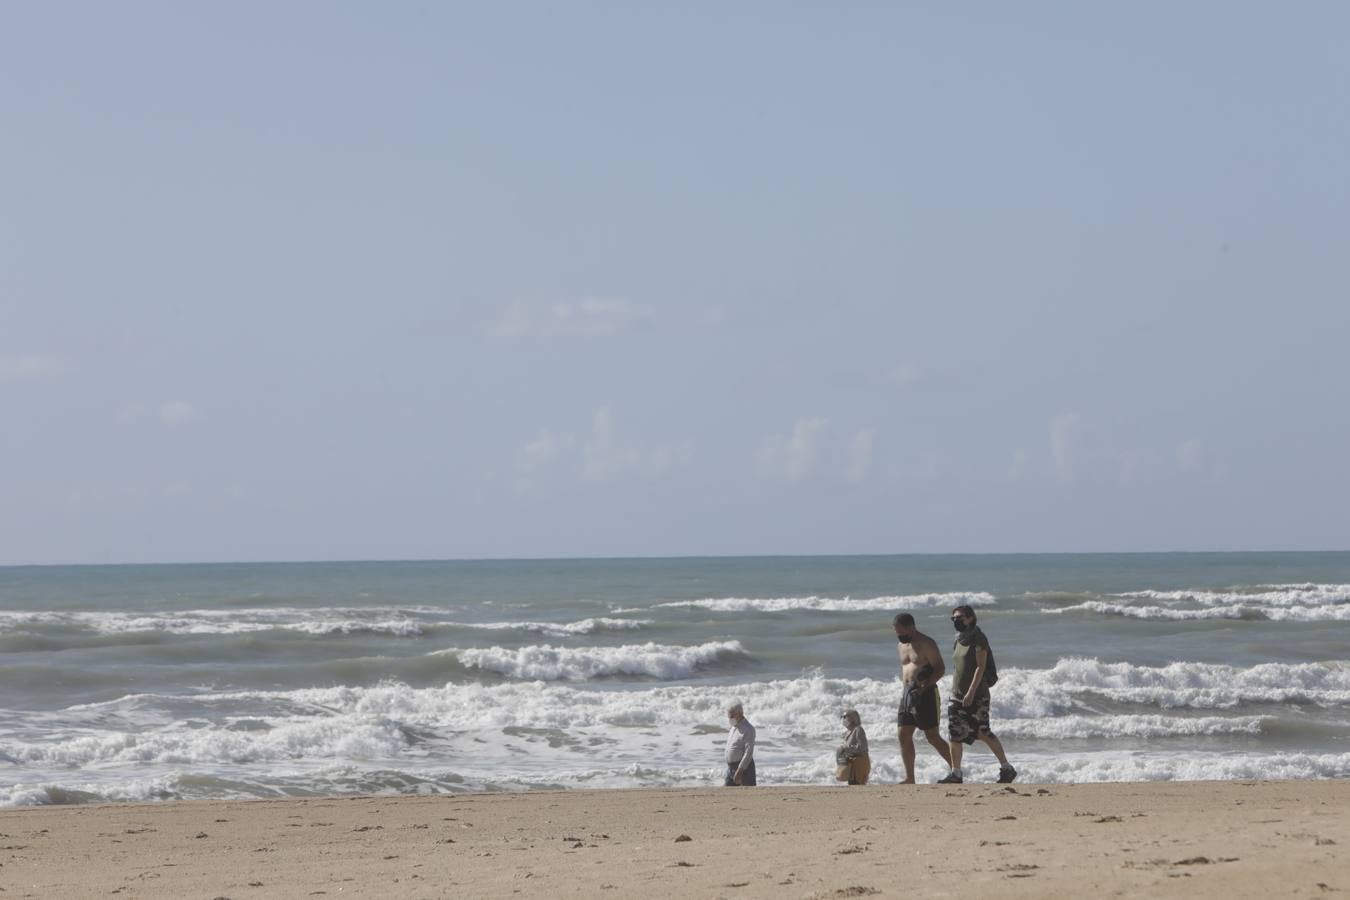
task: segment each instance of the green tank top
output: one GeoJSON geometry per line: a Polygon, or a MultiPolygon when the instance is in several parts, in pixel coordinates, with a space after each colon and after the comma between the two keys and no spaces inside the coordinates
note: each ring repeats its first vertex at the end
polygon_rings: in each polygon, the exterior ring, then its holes
{"type": "MultiPolygon", "coordinates": [[[[978,646],[988,647],[987,639],[982,632],[968,645],[961,644],[958,640],[955,646],[953,660],[953,681],[955,698],[960,699],[968,691],[977,669],[978,663],[976,650],[978,646]]],[[[976,694],[989,690],[982,684],[976,694]]]]}

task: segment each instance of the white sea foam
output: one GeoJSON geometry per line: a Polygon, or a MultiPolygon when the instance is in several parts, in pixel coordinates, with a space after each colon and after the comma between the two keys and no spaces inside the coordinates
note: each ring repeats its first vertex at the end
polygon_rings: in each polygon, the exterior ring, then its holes
{"type": "Polygon", "coordinates": [[[1216,605],[1185,609],[1168,606],[1138,605],[1100,601],[1086,601],[1075,605],[1040,610],[1047,614],[1061,614],[1078,611],[1095,612],[1100,614],[1150,620],[1191,621],[1198,620],[1235,619],[1281,621],[1350,621],[1350,605],[1298,606],[1264,606],[1253,604],[1216,605]]]}
{"type": "MultiPolygon", "coordinates": [[[[839,714],[848,707],[859,709],[874,744],[874,767],[879,780],[895,780],[900,770],[892,730],[899,689],[895,680],[834,678],[810,671],[796,678],[723,685],[700,683],[615,690],[541,680],[415,688],[405,684],[175,695],[139,694],[35,717],[7,716],[0,725],[0,756],[9,787],[0,788],[0,805],[102,799],[135,799],[136,784],[158,796],[219,796],[222,790],[266,797],[283,779],[290,790],[327,792],[555,787],[715,784],[726,701],[740,698],[760,733],[759,771],[761,783],[828,783],[831,769],[829,750],[840,737],[839,714]],[[198,780],[165,782],[184,772],[219,776],[222,786],[198,780]]],[[[995,729],[1008,740],[1025,780],[1051,782],[1270,777],[1343,777],[1350,772],[1350,754],[1252,753],[1246,756],[1197,751],[1196,737],[1242,735],[1258,738],[1277,717],[1271,714],[1195,714],[1253,701],[1281,700],[1350,709],[1350,664],[1274,664],[1244,668],[1184,663],[1154,667],[1067,658],[1048,669],[1006,669],[994,693],[995,729]],[[1155,706],[1138,714],[1100,711],[1103,699],[1155,706]],[[1104,740],[1135,749],[1105,752],[1079,742],[1104,740]],[[1161,753],[1162,741],[1182,740],[1175,750],[1161,753]],[[1039,742],[1053,742],[1055,754],[1036,751],[1039,742]]],[[[572,653],[550,656],[548,675],[593,674],[613,662],[572,653]]],[[[620,666],[679,650],[740,655],[739,644],[690,648],[634,647],[620,666]]],[[[936,759],[921,753],[920,778],[932,781],[936,759]]]]}
{"type": "MultiPolygon", "coordinates": [[[[608,690],[537,681],[515,681],[496,684],[454,683],[432,688],[416,688],[400,683],[273,692],[206,693],[189,699],[210,709],[225,704],[257,703],[282,721],[315,715],[349,717],[356,722],[390,722],[442,732],[467,732],[522,728],[572,732],[589,729],[655,729],[662,733],[691,733],[722,722],[726,700],[742,699],[754,722],[786,737],[818,739],[834,734],[843,708],[858,708],[868,728],[893,722],[899,689],[895,679],[846,679],[811,672],[798,678],[723,685],[658,685],[642,690],[608,690]]],[[[1093,714],[1099,697],[1168,709],[1222,710],[1244,702],[1297,700],[1334,708],[1350,705],[1350,664],[1269,664],[1246,669],[1190,663],[1145,667],[1086,659],[1065,659],[1048,669],[1006,669],[992,695],[998,721],[1026,736],[1163,736],[1258,732],[1267,716],[1189,716],[1185,714],[1093,714]]],[[[99,709],[132,715],[159,702],[151,694],[96,705],[99,709]]],[[[741,654],[738,644],[655,650],[696,649],[714,658],[719,653],[741,654]]],[[[575,650],[560,657],[581,665],[575,650]]],[[[6,752],[22,756],[22,751],[0,744],[6,752]]]]}
{"type": "Polygon", "coordinates": [[[301,759],[380,759],[397,755],[409,745],[408,734],[391,720],[357,716],[319,717],[283,722],[263,730],[236,730],[232,728],[184,728],[145,733],[114,732],[71,736],[62,740],[13,748],[12,757],[25,766],[69,767],[134,763],[177,765],[268,762],[301,759]]]}
{"type": "Polygon", "coordinates": [[[1350,776],[1350,754],[1281,753],[1232,755],[1180,753],[1157,754],[1063,754],[1023,763],[1019,768],[1019,781],[1033,783],[1083,783],[1161,781],[1204,781],[1250,779],[1272,780],[1291,779],[1342,778],[1350,776]]]}
{"type": "Polygon", "coordinates": [[[1305,622],[1350,621],[1350,584],[1302,584],[1246,586],[1222,589],[1146,590],[1109,595],[1105,600],[1091,600],[1063,607],[1042,609],[1043,613],[1095,612],[1100,614],[1148,620],[1181,621],[1229,619],[1305,622]]]}
{"type": "Polygon", "coordinates": [[[422,626],[415,621],[403,619],[386,621],[326,620],[286,624],[280,627],[284,630],[316,635],[365,633],[384,634],[400,637],[415,637],[422,634],[422,626]]]}
{"type": "Polygon", "coordinates": [[[277,608],[219,610],[205,609],[170,611],[155,614],[79,611],[0,611],[0,633],[36,626],[74,627],[107,635],[146,632],[156,632],[179,635],[226,635],[278,630],[318,635],[365,633],[410,637],[422,634],[422,625],[413,617],[417,611],[392,608],[277,608]]]}
{"type": "MultiPolygon", "coordinates": [[[[857,708],[867,728],[891,728],[899,692],[896,680],[834,678],[811,672],[798,678],[724,685],[659,685],[640,690],[609,690],[538,681],[514,681],[495,684],[453,683],[433,688],[416,688],[400,683],[273,692],[205,693],[185,699],[143,695],[79,707],[77,721],[94,722],[114,713],[116,721],[164,722],[154,711],[158,706],[198,703],[202,717],[218,719],[222,709],[257,708],[256,717],[275,728],[318,718],[343,722],[342,727],[304,732],[318,742],[299,756],[325,756],[321,743],[345,731],[388,735],[385,751],[398,739],[386,723],[439,734],[495,734],[506,728],[534,729],[575,736],[597,733],[616,740],[634,729],[678,737],[721,725],[726,701],[741,698],[755,723],[785,740],[818,741],[833,737],[842,709],[857,708]]],[[[1212,734],[1259,734],[1268,715],[1190,716],[1185,710],[1215,711],[1255,702],[1306,703],[1339,710],[1350,706],[1350,664],[1269,664],[1246,669],[1190,663],[1145,667],[1086,659],[1065,659],[1048,669],[1006,669],[992,695],[997,728],[1023,737],[1158,738],[1212,734]],[[1133,714],[1097,712],[1102,698],[1163,710],[1133,714]]],[[[626,668],[696,665],[688,656],[666,658],[666,650],[700,650],[705,659],[742,652],[737,644],[722,645],[642,650],[606,660],[566,652],[542,662],[556,682],[565,672],[594,673],[616,663],[626,668]]],[[[202,759],[227,759],[242,740],[265,748],[291,731],[230,732],[219,738],[224,749],[201,750],[202,759]]],[[[27,744],[3,739],[0,751],[19,759],[32,758],[27,744]]],[[[180,746],[164,739],[137,735],[160,753],[180,746]]],[[[142,752],[102,736],[113,754],[142,752]]],[[[491,659],[515,670],[516,654],[504,651],[491,659]]],[[[311,746],[300,738],[288,739],[290,747],[311,746]]],[[[201,729],[201,740],[214,741],[212,729],[201,729]]]]}
{"type": "MultiPolygon", "coordinates": [[[[1057,615],[1074,612],[1093,612],[1130,618],[1172,620],[1234,619],[1244,618],[1244,607],[1221,607],[1201,609],[1178,609],[1170,607],[1152,606],[1139,606],[1101,601],[1086,601],[1081,603],[1063,607],[1042,609],[1041,613],[1057,615]]],[[[1255,612],[1247,616],[1253,618],[1264,618],[1255,612]]]]}
{"type": "Polygon", "coordinates": [[[482,623],[445,623],[456,627],[480,630],[509,630],[543,634],[552,637],[586,635],[599,631],[614,630],[636,630],[651,624],[651,620],[622,619],[603,617],[596,617],[569,623],[559,623],[524,621],[517,621],[482,623]]]}
{"type": "Polygon", "coordinates": [[[0,785],[0,807],[32,806],[95,802],[139,802],[162,799],[167,796],[175,796],[172,787],[174,779],[170,776],[154,776],[141,778],[129,777],[115,781],[78,780],[56,779],[0,785]]]}
{"type": "Polygon", "coordinates": [[[651,620],[596,617],[570,622],[512,621],[480,623],[446,621],[436,618],[447,611],[432,609],[368,608],[277,608],[215,610],[211,609],[169,611],[153,614],[80,611],[0,611],[0,633],[35,627],[74,627],[106,635],[154,632],[177,635],[228,635],[275,631],[284,631],[321,636],[335,634],[384,634],[400,637],[417,637],[431,626],[481,630],[513,630],[556,637],[586,635],[609,630],[637,630],[651,620]]]}
{"type": "Polygon", "coordinates": [[[1002,736],[1060,740],[1074,739],[1194,737],[1198,736],[1232,734],[1260,735],[1263,723],[1274,717],[1266,716],[1240,716],[1236,717],[1212,716],[1191,717],[1156,715],[1061,715],[1048,718],[1014,718],[997,721],[997,733],[1002,736]]]}
{"type": "Polygon", "coordinates": [[[816,597],[744,598],[730,597],[664,602],[656,606],[678,608],[700,608],[721,612],[783,612],[796,610],[819,611],[853,611],[896,610],[955,607],[960,605],[987,606],[996,604],[996,598],[992,594],[981,592],[950,592],[878,597],[863,599],[816,597]]]}
{"type": "Polygon", "coordinates": [[[722,686],[704,685],[663,685],[644,690],[601,690],[538,682],[514,682],[496,685],[448,684],[443,687],[418,689],[401,684],[302,690],[269,695],[254,693],[233,696],[268,698],[341,713],[388,719],[441,729],[468,730],[514,727],[562,730],[617,727],[688,731],[723,723],[725,703],[733,697],[742,699],[757,721],[795,735],[828,733],[836,727],[838,715],[847,704],[874,711],[874,719],[893,716],[899,689],[893,680],[827,678],[818,674],[792,679],[722,686]]]}
{"type": "Polygon", "coordinates": [[[1113,596],[1124,598],[1172,602],[1192,602],[1206,606],[1256,606],[1269,607],[1326,606],[1350,603],[1350,584],[1307,584],[1260,585],[1218,589],[1194,589],[1163,591],[1151,590],[1127,592],[1113,596]]]}
{"type": "Polygon", "coordinates": [[[1191,662],[1179,662],[1159,667],[1136,666],[1128,663],[1110,663],[1088,658],[1067,658],[1047,670],[1016,669],[1000,670],[1000,679],[993,695],[995,709],[1013,716],[1048,717],[1073,707],[1080,697],[1095,695],[1118,701],[1166,708],[1227,709],[1246,703],[1311,703],[1323,706],[1350,704],[1350,666],[1344,663],[1264,664],[1246,668],[1191,662]]]}
{"type": "MultiPolygon", "coordinates": [[[[458,765],[453,769],[408,763],[397,769],[348,766],[301,768],[282,773],[269,766],[235,772],[225,783],[175,774],[97,779],[56,775],[0,786],[0,807],[96,801],[130,802],[173,798],[190,799],[283,796],[289,793],[363,794],[430,793],[470,790],[525,790],[541,788],[696,787],[718,785],[723,774],[719,765],[629,761],[593,763],[573,759],[530,769],[507,762],[458,765]]],[[[1350,753],[1121,753],[1100,752],[1015,755],[1020,784],[1046,784],[1350,778],[1350,753]]],[[[788,757],[761,750],[757,770],[760,785],[833,785],[833,753],[823,752],[788,757]]],[[[904,771],[898,754],[873,747],[873,783],[886,784],[898,781],[904,771]]],[[[992,783],[998,767],[987,753],[967,757],[967,783],[992,783]]],[[[946,771],[934,753],[919,753],[915,772],[920,782],[933,782],[946,771]]],[[[704,756],[716,758],[715,748],[704,756]]]]}
{"type": "Polygon", "coordinates": [[[747,656],[739,641],[717,641],[689,647],[662,645],[651,643],[613,647],[564,648],[547,645],[533,645],[514,649],[498,647],[436,651],[453,654],[464,666],[496,672],[516,678],[555,681],[561,680],[578,681],[617,675],[646,676],[670,680],[690,677],[696,670],[718,661],[747,656]]]}

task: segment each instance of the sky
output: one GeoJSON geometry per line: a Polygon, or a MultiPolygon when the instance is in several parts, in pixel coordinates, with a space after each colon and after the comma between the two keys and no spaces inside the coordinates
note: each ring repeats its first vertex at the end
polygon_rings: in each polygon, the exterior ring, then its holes
{"type": "Polygon", "coordinates": [[[685,555],[1350,549],[1350,6],[1341,3],[1023,4],[84,2],[0,1],[0,564],[685,555]]]}

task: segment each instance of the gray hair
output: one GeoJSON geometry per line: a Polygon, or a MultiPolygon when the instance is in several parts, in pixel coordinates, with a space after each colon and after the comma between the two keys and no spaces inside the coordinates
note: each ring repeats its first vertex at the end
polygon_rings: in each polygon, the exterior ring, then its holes
{"type": "Polygon", "coordinates": [[[734,700],[728,705],[726,710],[728,714],[734,713],[743,717],[744,713],[742,702],[738,700],[734,700]]]}

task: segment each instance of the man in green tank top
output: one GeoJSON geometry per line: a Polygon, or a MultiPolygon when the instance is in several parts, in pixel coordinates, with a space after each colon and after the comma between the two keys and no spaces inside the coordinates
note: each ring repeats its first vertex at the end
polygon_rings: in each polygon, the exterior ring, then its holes
{"type": "Polygon", "coordinates": [[[948,731],[952,771],[938,783],[959,784],[963,782],[961,763],[964,745],[972,745],[977,738],[988,745],[1000,763],[999,783],[1010,783],[1017,777],[1016,769],[1009,763],[1000,740],[990,731],[990,691],[984,680],[991,654],[988,639],[976,625],[977,618],[973,607],[962,605],[952,610],[952,622],[958,636],[954,649],[953,664],[952,698],[948,707],[948,731]]]}

